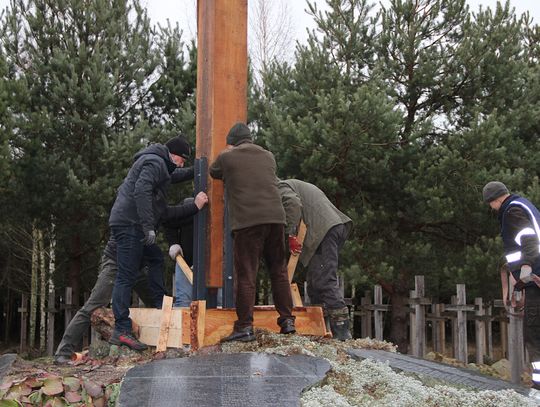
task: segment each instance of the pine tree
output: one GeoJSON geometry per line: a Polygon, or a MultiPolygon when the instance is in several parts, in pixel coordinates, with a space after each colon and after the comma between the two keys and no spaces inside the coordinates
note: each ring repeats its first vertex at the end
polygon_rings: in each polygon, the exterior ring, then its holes
{"type": "Polygon", "coordinates": [[[316,184],[343,210],[353,218],[355,228],[351,241],[346,245],[342,263],[350,281],[380,283],[392,305],[390,339],[405,352],[407,348],[405,304],[417,273],[425,275],[429,294],[448,302],[456,283],[467,283],[470,294],[493,298],[499,296],[497,263],[500,255],[500,242],[497,237],[497,223],[481,200],[481,188],[487,181],[497,178],[532,196],[538,195],[537,158],[528,152],[538,148],[538,127],[533,115],[538,108],[537,49],[530,40],[537,31],[512,13],[508,5],[471,15],[463,1],[427,0],[393,0],[372,18],[366,1],[328,1],[329,11],[323,14],[312,5],[320,34],[311,36],[308,45],[297,49],[294,65],[274,64],[264,79],[263,86],[253,90],[252,115],[257,124],[259,140],[276,154],[281,177],[297,177],[316,184]]]}
{"type": "Polygon", "coordinates": [[[186,59],[177,49],[183,49],[179,31],[166,31],[152,27],[145,11],[138,0],[69,0],[54,2],[43,0],[19,0],[13,2],[1,21],[0,50],[6,61],[0,83],[11,86],[9,117],[13,123],[8,134],[13,165],[13,183],[9,185],[13,206],[17,205],[20,216],[12,224],[23,223],[23,219],[35,220],[39,228],[48,229],[55,223],[57,248],[57,279],[66,276],[66,284],[72,286],[75,302],[79,299],[80,277],[93,276],[97,268],[99,251],[108,233],[107,219],[116,191],[132,162],[133,154],[149,142],[165,140],[176,126],[193,124],[192,104],[194,83],[193,50],[186,59]],[[168,49],[159,48],[167,42],[174,45],[168,49]],[[177,94],[175,99],[161,96],[177,94]],[[183,83],[176,81],[181,76],[183,83]]]}

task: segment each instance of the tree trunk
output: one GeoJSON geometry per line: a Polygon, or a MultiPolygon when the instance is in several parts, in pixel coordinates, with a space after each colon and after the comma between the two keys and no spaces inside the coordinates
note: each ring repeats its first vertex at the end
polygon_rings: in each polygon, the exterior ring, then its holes
{"type": "Polygon", "coordinates": [[[407,335],[408,331],[408,314],[406,311],[406,302],[408,297],[407,292],[402,290],[401,287],[395,287],[392,291],[390,300],[391,306],[391,313],[390,340],[393,343],[398,346],[398,351],[405,354],[407,353],[409,344],[407,335]]]}
{"type": "Polygon", "coordinates": [[[68,286],[72,286],[73,300],[73,304],[76,309],[79,305],[80,286],[81,266],[81,241],[80,236],[78,233],[72,237],[71,244],[71,254],[70,267],[68,277],[68,286]]]}
{"type": "MultiPolygon", "coordinates": [[[[55,224],[51,222],[51,228],[49,234],[49,256],[48,279],[48,291],[49,293],[48,298],[54,298],[54,294],[55,288],[53,277],[55,272],[55,251],[56,245],[55,228],[55,224]]],[[[47,313],[47,318],[48,334],[49,338],[48,343],[48,354],[52,355],[54,351],[54,313],[47,313]]],[[[49,303],[49,308],[53,309],[55,305],[53,302],[53,304],[49,303]]]]}
{"type": "Polygon", "coordinates": [[[10,342],[11,320],[12,315],[11,314],[11,308],[10,304],[11,298],[11,291],[8,286],[7,290],[7,294],[4,298],[4,303],[3,312],[5,316],[4,321],[4,326],[5,330],[3,339],[5,344],[9,344],[10,342]]]}
{"type": "Polygon", "coordinates": [[[39,309],[40,315],[40,330],[39,345],[40,353],[43,354],[45,350],[46,346],[46,305],[47,289],[46,285],[47,281],[47,270],[45,266],[45,248],[43,236],[43,232],[39,229],[38,234],[39,260],[40,266],[40,305],[39,309]]]}
{"type": "Polygon", "coordinates": [[[38,278],[39,259],[38,234],[38,230],[34,224],[32,227],[32,253],[31,276],[30,308],[29,313],[29,337],[28,344],[31,349],[33,349],[35,344],[36,322],[37,304],[38,278]]]}

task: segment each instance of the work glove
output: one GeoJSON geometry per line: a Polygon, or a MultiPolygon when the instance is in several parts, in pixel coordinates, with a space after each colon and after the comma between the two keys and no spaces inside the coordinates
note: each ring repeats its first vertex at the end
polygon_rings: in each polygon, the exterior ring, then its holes
{"type": "Polygon", "coordinates": [[[522,290],[526,284],[532,281],[533,281],[532,269],[530,265],[525,264],[521,266],[520,270],[519,279],[516,284],[515,287],[516,290],[522,290]]]}
{"type": "Polygon", "coordinates": [[[174,244],[170,246],[169,250],[169,254],[170,258],[174,261],[176,261],[177,254],[183,256],[183,251],[180,245],[178,244],[174,244]]]}
{"type": "Polygon", "coordinates": [[[298,254],[300,253],[302,249],[302,245],[298,240],[296,236],[289,236],[288,241],[289,239],[289,248],[291,253],[294,254],[298,254]]]}
{"type": "Polygon", "coordinates": [[[525,265],[522,265],[520,271],[520,280],[524,282],[525,283],[532,281],[532,269],[530,265],[525,265]]]}
{"type": "Polygon", "coordinates": [[[151,245],[155,244],[157,239],[156,236],[156,234],[154,230],[147,230],[149,231],[145,231],[145,236],[143,240],[144,245],[148,246],[151,245]]]}

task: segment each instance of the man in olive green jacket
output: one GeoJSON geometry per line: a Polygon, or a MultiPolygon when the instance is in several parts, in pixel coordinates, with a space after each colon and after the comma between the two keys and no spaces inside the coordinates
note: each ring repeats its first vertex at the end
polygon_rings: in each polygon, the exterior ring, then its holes
{"type": "Polygon", "coordinates": [[[352,228],[352,220],[336,208],[319,188],[312,184],[294,179],[280,180],[279,187],[282,201],[286,214],[286,232],[289,236],[289,244],[291,252],[300,254],[299,260],[307,269],[307,289],[312,304],[322,304],[325,316],[328,320],[334,337],[341,340],[350,339],[348,310],[339,286],[338,277],[338,255],[352,228]],[[306,225],[307,231],[303,245],[299,244],[296,238],[297,229],[302,219],[306,225]]]}
{"type": "Polygon", "coordinates": [[[227,143],[230,147],[222,152],[211,165],[209,170],[211,177],[223,180],[228,204],[230,225],[233,236],[233,252],[236,281],[236,309],[237,317],[232,334],[222,341],[255,341],[253,330],[253,312],[255,301],[256,279],[260,258],[264,257],[270,276],[275,307],[279,315],[278,324],[281,328],[280,333],[287,334],[295,332],[294,319],[292,312],[292,300],[286,265],[285,224],[285,214],[281,203],[276,172],[276,164],[273,154],[252,142],[250,130],[244,123],[237,123],[231,129],[227,137],[227,143]]]}

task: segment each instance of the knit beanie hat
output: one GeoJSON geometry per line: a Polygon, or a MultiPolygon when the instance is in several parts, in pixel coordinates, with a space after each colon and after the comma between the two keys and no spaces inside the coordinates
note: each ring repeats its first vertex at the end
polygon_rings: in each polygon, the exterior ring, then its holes
{"type": "Polygon", "coordinates": [[[232,145],[236,145],[240,143],[240,141],[247,139],[251,140],[251,134],[250,130],[247,125],[241,122],[237,122],[230,130],[227,136],[226,140],[227,144],[232,145]]]}
{"type": "Polygon", "coordinates": [[[165,144],[171,154],[177,155],[184,158],[184,159],[188,159],[191,153],[191,148],[189,144],[184,137],[180,136],[176,136],[167,141],[165,144]]]}
{"type": "Polygon", "coordinates": [[[485,203],[489,203],[500,197],[504,195],[509,194],[509,190],[507,188],[502,182],[496,181],[492,181],[488,183],[483,187],[483,199],[485,203]]]}

